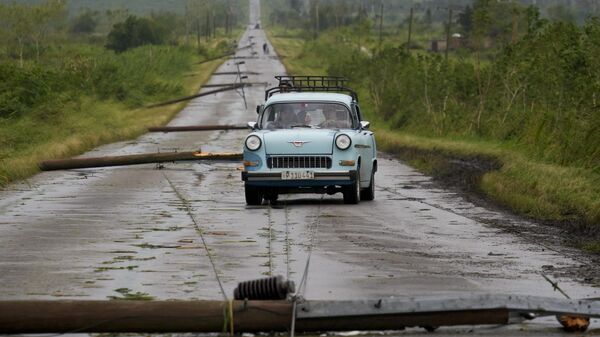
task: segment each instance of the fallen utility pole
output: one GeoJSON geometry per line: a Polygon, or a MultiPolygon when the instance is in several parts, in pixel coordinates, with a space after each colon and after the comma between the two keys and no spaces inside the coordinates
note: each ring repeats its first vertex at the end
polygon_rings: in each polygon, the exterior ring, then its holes
{"type": "Polygon", "coordinates": [[[234,56],[236,54],[233,52],[231,53],[229,53],[223,54],[219,56],[207,59],[206,59],[202,61],[197,62],[196,64],[201,64],[213,61],[226,57],[230,56],[234,56]]]}
{"type": "MultiPolygon", "coordinates": [[[[0,334],[36,333],[99,332],[123,332],[140,333],[163,332],[223,332],[225,326],[230,333],[288,331],[292,320],[294,304],[290,301],[273,301],[237,300],[232,302],[220,301],[0,301],[0,334]]],[[[408,327],[423,327],[431,331],[440,326],[509,324],[540,316],[569,315],[575,317],[600,317],[600,302],[591,300],[575,300],[513,295],[474,295],[461,297],[435,297],[387,298],[375,300],[321,301],[301,301],[296,304],[295,332],[365,330],[398,330],[408,327]]]]}
{"type": "Polygon", "coordinates": [[[166,153],[150,153],[130,155],[67,159],[55,160],[51,160],[40,162],[38,166],[43,171],[63,170],[85,168],[134,165],[143,164],[168,162],[183,161],[214,160],[235,161],[239,161],[243,159],[242,153],[214,153],[192,152],[170,152],[166,153]]]}
{"type": "Polygon", "coordinates": [[[230,71],[228,72],[216,72],[212,74],[215,75],[236,75],[240,74],[245,75],[258,75],[261,73],[257,72],[247,71],[238,73],[237,71],[230,71]]]}
{"type": "Polygon", "coordinates": [[[196,98],[210,95],[222,92],[231,90],[235,90],[245,85],[246,84],[232,84],[230,86],[210,91],[205,92],[184,97],[167,101],[146,106],[146,108],[151,108],[160,107],[189,100],[196,98]]]}
{"type": "Polygon", "coordinates": [[[256,44],[253,42],[249,44],[238,48],[236,50],[238,51],[250,48],[251,48],[256,44]]]}
{"type": "Polygon", "coordinates": [[[239,130],[248,129],[248,126],[242,125],[194,125],[192,126],[172,126],[152,127],[148,128],[148,132],[178,132],[199,131],[203,131],[226,130],[239,130]]]}
{"type": "MultiPolygon", "coordinates": [[[[254,56],[234,56],[233,59],[257,59],[260,57],[254,56]]],[[[271,58],[277,58],[277,56],[271,56],[271,58]]]]}
{"type": "Polygon", "coordinates": [[[252,86],[252,83],[244,82],[245,83],[241,83],[237,82],[239,83],[230,83],[212,84],[208,84],[202,85],[202,88],[206,88],[223,87],[228,87],[235,86],[239,87],[248,86],[252,86]]]}
{"type": "MultiPolygon", "coordinates": [[[[0,334],[59,332],[83,332],[222,332],[224,325],[224,312],[228,303],[219,301],[24,301],[2,301],[0,305],[0,334]]],[[[236,330],[249,331],[271,331],[273,326],[280,331],[284,330],[291,320],[292,314],[292,303],[283,301],[248,301],[235,301],[233,305],[233,318],[236,330]]]]}

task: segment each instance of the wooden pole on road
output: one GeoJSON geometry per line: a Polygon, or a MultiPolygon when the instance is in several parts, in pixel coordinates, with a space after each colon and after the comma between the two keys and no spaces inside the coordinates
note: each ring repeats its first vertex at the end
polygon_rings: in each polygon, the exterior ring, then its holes
{"type": "Polygon", "coordinates": [[[43,161],[38,164],[39,168],[43,171],[66,170],[71,169],[100,167],[121,166],[156,163],[182,161],[216,160],[233,161],[240,161],[244,158],[241,153],[213,153],[191,152],[170,152],[166,153],[149,153],[129,155],[99,157],[64,159],[43,161]]]}
{"type": "MultiPolygon", "coordinates": [[[[222,332],[226,318],[227,302],[221,301],[0,301],[0,334],[33,333],[100,332],[222,332]]],[[[234,327],[237,331],[285,331],[292,317],[292,303],[285,301],[235,301],[232,306],[234,327]]]]}
{"type": "Polygon", "coordinates": [[[248,129],[248,126],[242,125],[193,125],[191,126],[171,126],[153,127],[149,127],[148,130],[150,132],[173,132],[204,131],[227,130],[239,130],[248,129]]]}
{"type": "Polygon", "coordinates": [[[152,108],[164,106],[189,100],[196,98],[210,95],[222,92],[231,90],[235,90],[247,84],[233,84],[222,88],[205,92],[193,95],[188,96],[167,101],[150,105],[145,108],[152,108]]]}

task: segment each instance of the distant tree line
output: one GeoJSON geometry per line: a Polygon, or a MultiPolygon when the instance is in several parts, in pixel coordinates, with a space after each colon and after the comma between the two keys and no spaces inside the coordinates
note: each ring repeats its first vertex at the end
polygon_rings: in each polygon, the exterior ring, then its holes
{"type": "Polygon", "coordinates": [[[76,35],[80,39],[90,37],[90,41],[105,42],[106,47],[118,52],[148,44],[160,45],[184,43],[190,45],[193,41],[200,49],[201,43],[217,36],[217,33],[229,35],[233,29],[243,23],[247,14],[247,7],[235,0],[181,0],[182,14],[175,11],[152,12],[144,16],[138,16],[123,8],[117,8],[100,11],[96,9],[79,9],[76,15],[69,17],[69,4],[67,0],[46,0],[41,2],[29,3],[0,3],[0,57],[16,58],[22,66],[24,61],[31,58],[39,59],[44,50],[64,42],[76,35]]]}
{"type": "Polygon", "coordinates": [[[69,3],[65,0],[46,0],[28,4],[12,2],[0,4],[0,123],[26,116],[50,120],[58,116],[66,104],[75,104],[81,99],[107,101],[117,101],[127,106],[139,106],[150,100],[159,100],[178,95],[183,91],[180,79],[199,55],[209,58],[230,51],[233,47],[233,30],[243,24],[242,15],[248,7],[234,5],[234,0],[187,0],[188,12],[154,12],[141,16],[132,14],[127,10],[118,8],[101,11],[94,9],[82,9],[75,15],[69,15],[69,3]],[[204,23],[208,15],[209,25],[197,25],[199,18],[204,23]],[[202,34],[202,41],[195,39],[196,34],[202,34]]]}

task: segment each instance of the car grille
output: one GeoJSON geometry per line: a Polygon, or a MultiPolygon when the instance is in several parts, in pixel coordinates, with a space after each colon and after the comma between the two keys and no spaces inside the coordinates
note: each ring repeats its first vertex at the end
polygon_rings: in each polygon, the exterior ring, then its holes
{"type": "Polygon", "coordinates": [[[267,159],[267,166],[270,168],[324,168],[328,169],[332,167],[332,159],[328,156],[272,156],[267,159]]]}

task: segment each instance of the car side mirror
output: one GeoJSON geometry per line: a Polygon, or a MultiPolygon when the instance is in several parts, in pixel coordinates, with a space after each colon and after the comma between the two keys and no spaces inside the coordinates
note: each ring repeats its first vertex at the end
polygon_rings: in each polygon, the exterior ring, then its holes
{"type": "Polygon", "coordinates": [[[256,113],[259,114],[260,114],[260,113],[264,107],[264,105],[257,105],[256,108],[256,113]]]}
{"type": "Polygon", "coordinates": [[[255,130],[257,126],[257,122],[248,122],[247,124],[248,128],[252,129],[250,130],[255,130]]]}
{"type": "Polygon", "coordinates": [[[360,123],[361,129],[365,130],[369,129],[370,126],[370,122],[366,121],[361,121],[360,123]]]}

